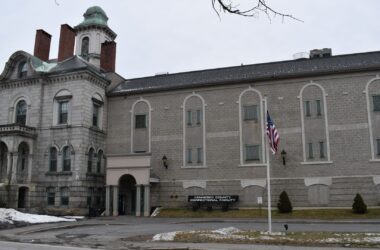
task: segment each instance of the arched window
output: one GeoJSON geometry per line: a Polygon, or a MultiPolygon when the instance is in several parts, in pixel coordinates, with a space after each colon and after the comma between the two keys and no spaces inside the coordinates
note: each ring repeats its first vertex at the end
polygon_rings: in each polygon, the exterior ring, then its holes
{"type": "Polygon", "coordinates": [[[92,168],[94,155],[94,150],[92,147],[89,151],[88,156],[88,161],[87,172],[90,173],[92,172],[92,168]]]}
{"type": "Polygon", "coordinates": [[[20,62],[18,66],[18,69],[17,74],[18,78],[25,78],[27,76],[28,66],[27,68],[27,64],[24,60],[23,62],[20,62]]]}
{"type": "Polygon", "coordinates": [[[95,94],[92,98],[93,109],[92,120],[92,126],[102,129],[102,121],[103,107],[103,103],[104,105],[103,99],[100,94],[95,94]]]}
{"type": "Polygon", "coordinates": [[[63,171],[71,171],[71,153],[70,148],[71,147],[67,146],[65,147],[64,147],[62,156],[63,162],[63,171]]]}
{"type": "Polygon", "coordinates": [[[84,59],[88,61],[89,59],[88,55],[89,53],[89,39],[88,37],[84,37],[82,40],[81,49],[81,55],[84,59]]]}
{"type": "Polygon", "coordinates": [[[97,173],[101,173],[103,168],[103,151],[100,150],[98,153],[97,158],[97,173]]]}
{"type": "Polygon", "coordinates": [[[69,125],[71,122],[71,109],[72,93],[65,89],[62,89],[55,95],[54,100],[53,124],[54,125],[60,126],[58,125],[69,125]]]}
{"type": "Polygon", "coordinates": [[[185,98],[182,106],[183,108],[183,121],[184,119],[183,128],[183,167],[206,167],[206,143],[205,134],[206,130],[205,119],[205,107],[206,105],[203,97],[197,94],[193,93],[185,98]]]}
{"type": "Polygon", "coordinates": [[[133,103],[131,110],[131,153],[145,153],[151,151],[151,104],[146,100],[141,98],[133,103]]]}
{"type": "Polygon", "coordinates": [[[16,117],[15,122],[18,124],[22,125],[26,125],[26,118],[27,108],[27,104],[25,100],[21,100],[17,103],[16,108],[16,117]]]}
{"type": "Polygon", "coordinates": [[[57,170],[57,149],[55,147],[51,147],[50,150],[50,158],[49,167],[49,171],[54,172],[58,171],[57,170]]]}

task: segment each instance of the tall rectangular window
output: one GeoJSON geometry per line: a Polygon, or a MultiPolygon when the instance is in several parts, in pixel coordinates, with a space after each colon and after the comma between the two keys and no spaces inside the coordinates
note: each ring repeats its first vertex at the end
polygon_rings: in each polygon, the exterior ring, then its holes
{"type": "Polygon", "coordinates": [[[50,150],[50,158],[49,171],[54,172],[58,171],[57,170],[57,149],[55,147],[51,147],[50,150]]]}
{"type": "Polygon", "coordinates": [[[201,118],[202,115],[201,110],[197,110],[196,112],[197,118],[196,116],[197,120],[197,125],[201,124],[201,120],[202,116],[201,118]]]}
{"type": "Polygon", "coordinates": [[[260,146],[258,145],[245,145],[245,160],[248,161],[255,161],[260,160],[260,146]]]}
{"type": "Polygon", "coordinates": [[[311,112],[310,101],[305,101],[305,114],[308,118],[309,117],[311,116],[311,112]]]}
{"type": "Polygon", "coordinates": [[[374,96],[373,97],[373,111],[380,111],[380,95],[376,95],[374,96]]]}
{"type": "Polygon", "coordinates": [[[191,164],[192,162],[192,149],[190,148],[188,149],[187,150],[187,163],[191,164]]]}
{"type": "Polygon", "coordinates": [[[319,143],[320,154],[320,158],[324,158],[325,156],[324,143],[325,142],[321,141],[319,143]]]}
{"type": "Polygon", "coordinates": [[[192,112],[193,111],[189,110],[187,112],[187,124],[188,126],[192,126],[192,112]]]}
{"type": "Polygon", "coordinates": [[[68,101],[61,101],[63,102],[59,102],[59,113],[58,111],[59,119],[59,124],[67,124],[68,118],[68,101]]]}
{"type": "Polygon", "coordinates": [[[60,190],[61,200],[61,204],[62,206],[66,206],[69,205],[69,188],[67,187],[62,187],[60,190]]]}
{"type": "Polygon", "coordinates": [[[98,122],[99,124],[98,118],[99,120],[99,105],[95,103],[93,103],[93,114],[92,125],[96,127],[100,126],[99,125],[98,122]]]}
{"type": "Polygon", "coordinates": [[[93,198],[92,198],[94,194],[94,189],[93,187],[89,187],[88,189],[87,200],[87,206],[91,207],[93,202],[93,198]]]}
{"type": "Polygon", "coordinates": [[[135,128],[146,128],[146,115],[135,115],[135,128]]]}
{"type": "Polygon", "coordinates": [[[55,204],[55,189],[54,187],[50,187],[48,188],[47,189],[47,205],[54,206],[55,204]]]}
{"type": "Polygon", "coordinates": [[[243,107],[244,115],[244,120],[253,120],[257,121],[258,119],[258,106],[256,105],[248,105],[250,106],[245,106],[243,107]]]}
{"type": "Polygon", "coordinates": [[[376,139],[377,145],[377,155],[380,155],[380,139],[376,139]]]}
{"type": "Polygon", "coordinates": [[[317,113],[317,116],[321,116],[322,115],[321,106],[321,100],[316,100],[316,107],[317,111],[316,109],[317,113]]]}
{"type": "Polygon", "coordinates": [[[308,157],[309,159],[313,159],[314,158],[313,155],[313,143],[308,143],[308,157]]]}
{"type": "Polygon", "coordinates": [[[202,163],[202,148],[197,148],[197,163],[202,163]]]}

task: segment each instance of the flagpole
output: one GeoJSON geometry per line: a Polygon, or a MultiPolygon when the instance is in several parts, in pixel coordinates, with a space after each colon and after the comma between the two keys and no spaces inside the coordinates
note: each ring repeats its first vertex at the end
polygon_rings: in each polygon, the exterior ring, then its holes
{"type": "MultiPolygon", "coordinates": [[[[270,161],[269,146],[268,137],[266,140],[266,150],[267,168],[267,193],[268,195],[267,199],[268,209],[268,232],[271,233],[272,233],[271,206],[271,195],[270,176],[270,161]]],[[[267,111],[268,113],[267,104],[267,99],[265,96],[265,123],[267,126],[267,111]]],[[[266,130],[267,129],[263,130],[266,131],[266,130]]]]}

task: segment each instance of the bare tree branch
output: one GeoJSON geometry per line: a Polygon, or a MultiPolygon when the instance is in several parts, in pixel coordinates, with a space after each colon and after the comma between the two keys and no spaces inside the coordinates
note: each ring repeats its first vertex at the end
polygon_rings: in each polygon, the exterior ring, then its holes
{"type": "Polygon", "coordinates": [[[242,9],[237,5],[233,6],[233,0],[211,0],[213,8],[219,17],[219,12],[225,12],[242,16],[249,17],[257,17],[260,13],[264,13],[268,18],[271,22],[272,17],[280,16],[284,22],[285,17],[286,18],[292,19],[297,21],[304,22],[290,14],[286,14],[273,9],[266,2],[266,0],[251,0],[254,1],[258,1],[251,7],[246,9],[242,9]]]}

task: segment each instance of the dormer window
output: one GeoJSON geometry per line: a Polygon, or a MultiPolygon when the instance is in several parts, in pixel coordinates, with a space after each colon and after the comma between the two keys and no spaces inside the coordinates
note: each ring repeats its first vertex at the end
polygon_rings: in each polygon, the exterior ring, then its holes
{"type": "Polygon", "coordinates": [[[85,37],[82,39],[81,48],[81,57],[86,60],[88,61],[89,59],[89,37],[85,37]]]}
{"type": "Polygon", "coordinates": [[[28,69],[27,64],[25,61],[23,61],[19,63],[17,75],[19,79],[24,78],[27,76],[28,69]]]}

